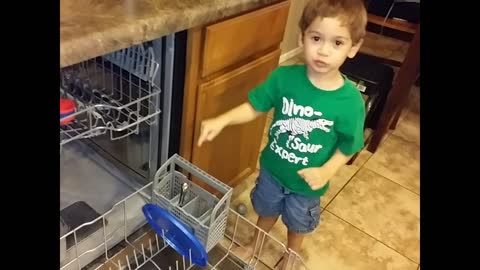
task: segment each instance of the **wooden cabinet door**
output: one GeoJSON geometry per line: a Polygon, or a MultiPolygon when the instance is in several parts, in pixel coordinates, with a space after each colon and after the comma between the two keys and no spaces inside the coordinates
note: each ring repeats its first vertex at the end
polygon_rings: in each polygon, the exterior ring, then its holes
{"type": "Polygon", "coordinates": [[[194,143],[192,151],[192,162],[211,175],[232,187],[255,171],[259,154],[266,117],[266,114],[253,121],[248,123],[226,127],[212,142],[205,142],[201,147],[197,146],[200,131],[201,121],[221,114],[248,100],[248,92],[264,81],[278,65],[280,50],[278,49],[233,71],[200,85],[198,89],[198,97],[196,105],[194,143]]]}
{"type": "Polygon", "coordinates": [[[277,47],[282,42],[289,13],[290,1],[283,1],[264,8],[227,20],[205,27],[205,36],[203,52],[203,63],[201,71],[202,77],[206,77],[222,70],[230,66],[241,63],[246,60],[257,55],[260,55],[273,48],[277,47]]]}

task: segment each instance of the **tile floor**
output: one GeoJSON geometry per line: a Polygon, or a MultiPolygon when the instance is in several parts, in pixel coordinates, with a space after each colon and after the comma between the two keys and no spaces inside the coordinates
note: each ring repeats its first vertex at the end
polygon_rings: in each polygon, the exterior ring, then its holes
{"type": "MultiPolygon", "coordinates": [[[[419,88],[414,87],[411,92],[409,103],[404,110],[396,129],[388,133],[378,150],[373,154],[364,149],[352,166],[345,165],[332,180],[331,187],[321,202],[322,211],[321,223],[316,232],[305,239],[301,254],[308,269],[331,270],[419,270],[420,252],[420,142],[419,121],[420,109],[419,88]]],[[[394,59],[398,61],[402,60],[408,46],[403,42],[369,33],[364,46],[363,51],[394,59]]],[[[256,216],[250,204],[249,195],[258,174],[258,170],[241,184],[235,188],[232,202],[233,206],[243,203],[247,206],[246,217],[255,223],[256,216]]],[[[280,219],[270,234],[286,244],[286,230],[280,219]]],[[[301,57],[296,57],[281,64],[286,65],[301,62],[301,57]]],[[[271,113],[268,118],[265,134],[271,121],[271,113]]],[[[265,136],[261,148],[266,145],[267,141],[265,136]]]]}

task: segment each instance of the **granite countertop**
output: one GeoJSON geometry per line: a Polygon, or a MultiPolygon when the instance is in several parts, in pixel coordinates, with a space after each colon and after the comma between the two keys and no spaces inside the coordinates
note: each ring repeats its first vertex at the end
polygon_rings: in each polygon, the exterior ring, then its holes
{"type": "Polygon", "coordinates": [[[213,22],[220,19],[267,5],[272,3],[279,2],[279,0],[81,0],[60,0],[60,66],[64,67],[123,48],[179,31],[213,22]]]}

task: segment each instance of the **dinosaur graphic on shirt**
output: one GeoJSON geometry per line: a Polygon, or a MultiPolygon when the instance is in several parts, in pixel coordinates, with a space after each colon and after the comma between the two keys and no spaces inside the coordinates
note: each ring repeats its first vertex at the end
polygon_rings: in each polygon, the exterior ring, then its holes
{"type": "Polygon", "coordinates": [[[270,128],[270,135],[274,128],[278,127],[278,129],[274,134],[278,141],[278,136],[283,133],[288,133],[289,137],[286,143],[287,148],[291,140],[292,140],[298,135],[303,135],[304,138],[308,140],[311,132],[316,129],[322,130],[326,132],[330,132],[330,128],[334,122],[329,120],[323,119],[319,119],[311,120],[300,118],[290,118],[276,121],[270,128]]]}

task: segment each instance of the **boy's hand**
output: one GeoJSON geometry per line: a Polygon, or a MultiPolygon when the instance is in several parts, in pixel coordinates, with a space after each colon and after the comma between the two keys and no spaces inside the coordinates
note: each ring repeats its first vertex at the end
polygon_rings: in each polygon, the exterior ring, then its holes
{"type": "Polygon", "coordinates": [[[221,131],[225,126],[226,125],[225,121],[221,120],[223,119],[218,117],[217,118],[207,119],[209,120],[204,120],[201,124],[201,131],[198,142],[198,146],[200,147],[203,143],[205,140],[210,141],[214,139],[221,131]]]}
{"type": "Polygon", "coordinates": [[[317,190],[325,186],[326,183],[334,176],[335,172],[327,167],[311,167],[313,168],[309,168],[303,169],[298,171],[298,173],[309,185],[312,189],[313,190],[317,190]]]}

